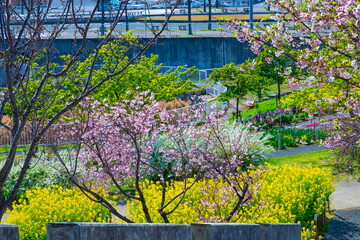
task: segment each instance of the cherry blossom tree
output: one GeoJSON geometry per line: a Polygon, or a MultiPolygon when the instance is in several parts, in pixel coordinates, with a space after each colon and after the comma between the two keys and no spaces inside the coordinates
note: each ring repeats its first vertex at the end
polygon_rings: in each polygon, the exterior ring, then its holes
{"type": "MultiPolygon", "coordinates": [[[[348,147],[358,153],[359,149],[359,135],[354,135],[351,141],[347,133],[356,131],[359,118],[360,76],[359,72],[360,60],[360,38],[359,34],[360,22],[360,5],[358,0],[339,0],[335,1],[327,0],[320,1],[316,0],[271,0],[266,3],[271,7],[277,9],[266,24],[261,23],[251,29],[247,22],[232,21],[231,26],[240,41],[249,42],[253,51],[258,54],[265,48],[271,51],[277,56],[284,56],[296,63],[297,69],[296,75],[291,68],[283,70],[283,74],[287,76],[290,86],[313,87],[317,95],[316,103],[312,105],[314,111],[322,111],[317,106],[332,105],[341,116],[332,119],[336,122],[341,122],[341,124],[334,124],[334,135],[327,140],[327,146],[336,147],[341,142],[343,147],[348,147]],[[324,87],[328,91],[318,91],[324,87]]],[[[355,167],[359,167],[360,159],[352,154],[351,161],[355,167]]]]}
{"type": "MultiPolygon", "coordinates": [[[[0,64],[5,75],[1,81],[0,102],[0,123],[1,139],[8,135],[9,141],[9,152],[5,155],[5,160],[0,162],[0,219],[13,201],[24,179],[26,172],[31,166],[38,147],[45,134],[64,114],[83,100],[111,78],[121,74],[127,67],[135,62],[158,38],[166,26],[166,21],[159,33],[154,31],[154,37],[140,46],[132,44],[132,39],[127,35],[119,35],[114,30],[125,14],[123,7],[112,13],[113,19],[108,24],[108,31],[101,36],[97,44],[90,40],[90,34],[93,29],[99,5],[104,2],[100,0],[95,1],[91,9],[85,8],[81,1],[70,0],[58,1],[43,1],[21,0],[16,1],[0,0],[0,64]],[[16,162],[16,155],[24,135],[29,136],[19,175],[9,194],[5,196],[3,188],[16,162]],[[132,55],[125,54],[123,58],[113,58],[111,64],[100,57],[106,43],[115,41],[127,50],[132,50],[132,55]],[[70,32],[77,44],[66,57],[59,57],[59,50],[55,45],[55,39],[64,38],[70,32]],[[78,72],[84,70],[78,68],[77,62],[85,58],[89,53],[93,53],[93,57],[85,74],[79,79],[78,72]],[[93,74],[99,66],[107,65],[102,75],[93,74]],[[69,98],[63,98],[68,89],[77,92],[69,98]],[[56,18],[51,18],[51,10],[57,8],[56,18]],[[4,121],[6,115],[12,118],[8,121],[4,121]],[[53,108],[55,103],[57,107],[53,108]]],[[[169,13],[167,20],[173,12],[174,8],[169,13]]]]}
{"type": "MultiPolygon", "coordinates": [[[[119,103],[115,106],[108,106],[104,103],[99,102],[87,105],[83,104],[80,116],[84,116],[71,134],[77,137],[79,144],[78,151],[72,153],[69,161],[59,152],[54,149],[58,159],[62,162],[71,181],[92,199],[99,202],[110,210],[114,215],[127,222],[133,221],[118,211],[115,206],[98,192],[99,186],[105,187],[109,192],[111,188],[119,198],[124,198],[130,201],[138,201],[141,207],[147,222],[153,222],[153,217],[150,213],[149,208],[156,208],[165,223],[169,222],[168,216],[175,212],[183,201],[186,194],[194,185],[197,181],[203,178],[222,178],[236,194],[237,200],[225,221],[229,221],[240,207],[251,198],[251,191],[248,184],[252,177],[241,173],[253,165],[258,165],[263,159],[263,154],[270,148],[264,144],[268,138],[260,133],[240,125],[226,123],[219,117],[220,112],[215,112],[206,116],[202,110],[189,108],[188,111],[178,112],[159,111],[157,102],[153,100],[153,96],[148,97],[148,92],[144,92],[129,100],[119,103]],[[160,182],[162,198],[160,206],[153,206],[151,202],[146,201],[142,182],[147,180],[160,182]],[[171,189],[173,180],[182,182],[182,190],[177,193],[175,197],[169,199],[167,192],[171,189]],[[133,192],[126,190],[133,189],[133,192]]],[[[70,132],[63,132],[62,137],[67,138],[70,132]]]]}

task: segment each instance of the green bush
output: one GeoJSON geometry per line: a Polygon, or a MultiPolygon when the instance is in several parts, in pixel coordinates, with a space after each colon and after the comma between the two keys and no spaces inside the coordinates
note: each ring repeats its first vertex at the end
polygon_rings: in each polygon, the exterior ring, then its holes
{"type": "MultiPolygon", "coordinates": [[[[56,168],[60,169],[60,163],[52,163],[52,167],[40,160],[39,161],[35,159],[35,165],[28,170],[17,194],[15,200],[21,199],[24,195],[25,191],[31,190],[37,188],[35,187],[45,188],[49,187],[53,185],[59,185],[64,187],[68,187],[72,186],[65,174],[61,174],[56,168]]],[[[16,164],[10,174],[8,179],[5,184],[3,188],[4,193],[4,197],[8,196],[16,182],[21,170],[21,164],[16,164]]]]}
{"type": "Polygon", "coordinates": [[[271,135],[268,142],[272,147],[277,148],[278,148],[278,140],[280,134],[280,137],[281,149],[284,149],[290,147],[295,147],[301,145],[314,143],[318,141],[318,140],[322,140],[326,138],[327,135],[325,131],[319,130],[314,131],[314,129],[307,129],[287,128],[278,128],[274,129],[270,129],[266,131],[266,133],[271,135]]]}
{"type": "Polygon", "coordinates": [[[21,199],[17,203],[13,205],[13,210],[9,211],[9,216],[6,223],[18,225],[21,239],[24,240],[41,240],[46,239],[46,223],[53,222],[108,222],[110,218],[109,211],[104,207],[98,203],[92,201],[83,194],[80,190],[70,189],[64,189],[59,186],[54,186],[51,188],[38,188],[25,192],[25,197],[21,199]]]}

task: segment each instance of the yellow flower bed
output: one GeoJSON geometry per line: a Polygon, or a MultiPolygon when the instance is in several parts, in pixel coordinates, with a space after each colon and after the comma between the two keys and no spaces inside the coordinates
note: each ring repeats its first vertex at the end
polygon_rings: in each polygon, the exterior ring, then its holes
{"type": "Polygon", "coordinates": [[[52,188],[44,188],[46,189],[37,188],[34,190],[27,191],[25,194],[26,198],[19,200],[19,202],[13,205],[13,210],[8,212],[9,216],[6,223],[18,225],[21,239],[24,240],[37,240],[46,239],[46,223],[55,222],[107,222],[110,216],[109,212],[101,205],[88,199],[79,189],[64,189],[59,186],[52,186],[52,188]]]}
{"type": "MultiPolygon", "coordinates": [[[[325,212],[328,205],[329,198],[334,189],[331,172],[317,167],[303,167],[285,165],[276,167],[268,166],[262,169],[246,173],[251,176],[260,176],[251,182],[250,189],[252,193],[252,199],[240,208],[229,222],[248,223],[300,223],[303,227],[303,239],[312,239],[316,234],[316,222],[325,212]]],[[[222,222],[230,212],[236,202],[235,192],[221,179],[215,180],[202,180],[196,184],[186,195],[184,200],[173,214],[169,215],[169,222],[174,223],[215,222],[222,222]]],[[[153,222],[164,222],[158,211],[161,201],[161,184],[145,181],[142,186],[153,222]]],[[[138,202],[133,201],[128,204],[129,212],[128,217],[137,222],[146,222],[145,217],[138,202]]],[[[166,197],[169,200],[178,194],[183,187],[183,183],[179,182],[174,182],[170,184],[166,197]]],[[[177,202],[173,201],[165,210],[171,211],[177,202]]],[[[188,184],[194,180],[189,178],[188,184]]]]}

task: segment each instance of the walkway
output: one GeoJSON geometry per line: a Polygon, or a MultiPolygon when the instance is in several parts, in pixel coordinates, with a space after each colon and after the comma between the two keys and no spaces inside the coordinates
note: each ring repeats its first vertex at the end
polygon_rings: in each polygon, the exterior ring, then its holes
{"type": "Polygon", "coordinates": [[[306,145],[308,146],[297,147],[286,149],[278,150],[265,154],[265,157],[270,158],[282,157],[287,156],[301,154],[305,153],[318,151],[327,149],[325,147],[317,145],[306,145]]]}

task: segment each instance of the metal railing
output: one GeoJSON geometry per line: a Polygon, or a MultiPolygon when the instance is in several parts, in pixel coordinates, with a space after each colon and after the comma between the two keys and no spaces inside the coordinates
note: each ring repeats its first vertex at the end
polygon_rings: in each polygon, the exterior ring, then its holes
{"type": "MultiPolygon", "coordinates": [[[[71,124],[60,124],[52,125],[41,139],[40,141],[40,145],[63,144],[73,143],[75,141],[77,134],[64,136],[60,132],[69,131],[74,131],[74,124],[70,123],[71,124]]],[[[29,146],[33,140],[36,135],[35,133],[36,129],[32,126],[25,126],[18,143],[19,146],[29,146]]],[[[3,127],[0,127],[0,147],[10,146],[11,142],[11,131],[3,127]]]]}
{"type": "MultiPolygon", "coordinates": [[[[226,87],[219,83],[213,84],[205,80],[209,79],[208,78],[210,73],[211,73],[212,69],[204,69],[200,70],[197,70],[194,75],[191,76],[190,79],[193,83],[199,86],[206,87],[206,94],[211,95],[216,97],[223,93],[227,91],[226,87]]],[[[171,66],[163,66],[164,71],[174,69],[178,68],[177,67],[171,66]]],[[[183,68],[184,72],[190,68],[183,68]]]]}

